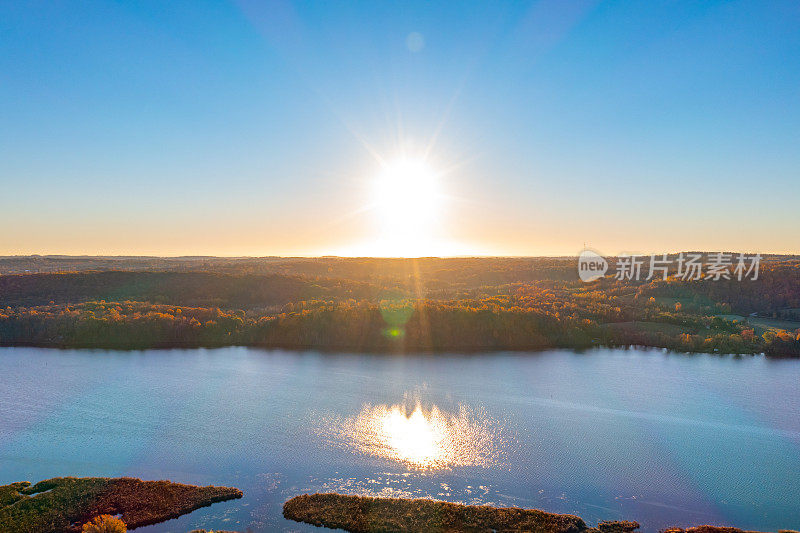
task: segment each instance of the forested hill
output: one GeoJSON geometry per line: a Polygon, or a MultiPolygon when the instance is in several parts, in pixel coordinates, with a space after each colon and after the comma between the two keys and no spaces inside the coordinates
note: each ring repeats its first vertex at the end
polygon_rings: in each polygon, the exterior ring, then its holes
{"type": "Polygon", "coordinates": [[[148,272],[109,271],[105,272],[80,272],[0,276],[0,306],[37,306],[52,303],[80,303],[90,301],[133,301],[201,307],[221,307],[235,309],[267,308],[295,301],[322,299],[369,299],[378,296],[378,288],[366,282],[329,278],[319,279],[293,275],[254,275],[222,274],[210,272],[148,272]]]}
{"type": "Polygon", "coordinates": [[[800,258],[775,256],[763,259],[757,280],[707,279],[687,282],[673,275],[666,279],[619,280],[614,278],[615,259],[606,277],[588,284],[578,280],[576,258],[467,258],[445,259],[239,258],[28,258],[0,258],[0,281],[0,345],[26,344],[52,346],[140,347],[246,345],[379,351],[543,349],[557,347],[581,348],[600,345],[644,345],[691,351],[800,355],[800,258]],[[78,267],[68,272],[59,267],[78,267]]]}

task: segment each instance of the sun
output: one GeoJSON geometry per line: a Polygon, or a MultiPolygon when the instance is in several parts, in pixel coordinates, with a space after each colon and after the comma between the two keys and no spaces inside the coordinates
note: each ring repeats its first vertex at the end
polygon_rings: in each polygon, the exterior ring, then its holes
{"type": "Polygon", "coordinates": [[[426,236],[436,231],[443,206],[443,197],[440,187],[440,175],[422,158],[402,157],[383,164],[373,183],[373,198],[372,207],[378,218],[383,238],[399,246],[405,246],[411,241],[419,242],[426,236]]]}
{"type": "Polygon", "coordinates": [[[446,173],[440,171],[424,156],[410,154],[404,151],[398,157],[386,159],[375,155],[379,164],[374,171],[366,176],[367,180],[365,203],[355,213],[368,215],[363,220],[365,231],[370,235],[366,240],[352,244],[338,251],[338,255],[347,256],[391,257],[416,257],[485,255],[482,251],[451,239],[448,223],[451,205],[459,197],[451,195],[447,188],[446,173]]]}

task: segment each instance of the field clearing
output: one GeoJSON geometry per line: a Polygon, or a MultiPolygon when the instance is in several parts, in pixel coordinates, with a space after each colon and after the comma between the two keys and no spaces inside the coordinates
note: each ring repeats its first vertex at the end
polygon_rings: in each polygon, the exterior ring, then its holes
{"type": "Polygon", "coordinates": [[[789,331],[793,331],[800,328],[800,322],[769,318],[755,317],[748,317],[748,323],[765,328],[774,330],[781,329],[789,331]]]}
{"type": "Polygon", "coordinates": [[[776,331],[780,330],[793,331],[800,328],[800,322],[779,319],[759,317],[746,317],[741,315],[731,314],[720,314],[714,316],[733,321],[739,321],[753,326],[759,335],[768,330],[776,331]]]}
{"type": "Polygon", "coordinates": [[[693,328],[673,324],[658,322],[636,321],[626,321],[628,322],[608,323],[603,325],[613,329],[629,329],[651,333],[662,333],[670,335],[678,335],[684,333],[696,334],[698,332],[693,328]]]}

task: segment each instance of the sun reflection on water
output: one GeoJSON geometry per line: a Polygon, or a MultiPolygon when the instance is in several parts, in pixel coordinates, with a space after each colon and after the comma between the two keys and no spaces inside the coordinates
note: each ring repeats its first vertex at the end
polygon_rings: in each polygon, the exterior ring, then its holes
{"type": "Polygon", "coordinates": [[[397,405],[390,409],[380,413],[377,420],[381,427],[375,432],[378,442],[385,443],[391,456],[418,466],[429,466],[440,462],[446,457],[448,444],[453,441],[450,429],[436,407],[427,417],[423,412],[420,406],[416,407],[409,417],[397,405]]]}
{"type": "Polygon", "coordinates": [[[418,402],[411,410],[401,405],[365,405],[357,416],[339,421],[329,421],[328,430],[338,434],[343,442],[361,453],[401,462],[414,469],[437,469],[461,466],[487,466],[500,464],[504,449],[502,426],[481,412],[476,413],[461,405],[455,414],[441,410],[435,405],[426,409],[418,402]]]}

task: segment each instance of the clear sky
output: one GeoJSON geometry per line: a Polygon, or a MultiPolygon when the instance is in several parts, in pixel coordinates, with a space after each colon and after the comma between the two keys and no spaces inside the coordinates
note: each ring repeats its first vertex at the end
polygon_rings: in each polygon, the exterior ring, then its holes
{"type": "Polygon", "coordinates": [[[192,0],[164,2],[0,2],[0,254],[36,253],[194,255],[450,254],[575,255],[587,244],[606,254],[694,249],[800,253],[800,1],[477,2],[274,2],[192,0]]]}

